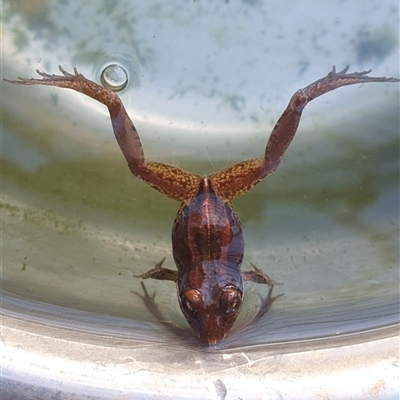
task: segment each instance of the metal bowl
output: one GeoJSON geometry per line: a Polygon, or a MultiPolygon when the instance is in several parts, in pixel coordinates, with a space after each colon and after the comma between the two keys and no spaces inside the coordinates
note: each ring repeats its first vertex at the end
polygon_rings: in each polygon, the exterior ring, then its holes
{"type": "MultiPolygon", "coordinates": [[[[399,84],[373,84],[341,89],[312,102],[307,108],[296,137],[275,174],[234,203],[242,220],[246,243],[244,269],[250,269],[250,261],[282,284],[274,292],[283,293],[263,319],[246,327],[266,288],[248,285],[245,307],[231,335],[214,348],[206,348],[194,338],[180,312],[172,282],[145,282],[150,294],[154,293],[164,320],[156,320],[143,304],[141,282],[131,275],[145,272],[166,256],[167,268],[174,268],[169,235],[178,206],[131,176],[115,142],[105,107],[75,92],[52,88],[12,86],[2,82],[2,393],[23,398],[156,398],[278,399],[333,398],[396,398],[398,373],[399,195],[398,151],[399,139],[399,84]]],[[[262,155],[270,132],[294,91],[325,75],[335,63],[338,69],[350,63],[352,71],[373,68],[374,76],[399,76],[398,4],[372,0],[361,11],[358,2],[307,3],[246,1],[238,2],[153,2],[3,1],[2,76],[11,79],[35,76],[35,68],[56,74],[58,63],[69,71],[76,67],[89,78],[100,82],[102,73],[111,64],[119,65],[127,74],[127,87],[119,93],[140,134],[147,158],[180,166],[197,173],[208,173],[234,162],[262,155]]]]}

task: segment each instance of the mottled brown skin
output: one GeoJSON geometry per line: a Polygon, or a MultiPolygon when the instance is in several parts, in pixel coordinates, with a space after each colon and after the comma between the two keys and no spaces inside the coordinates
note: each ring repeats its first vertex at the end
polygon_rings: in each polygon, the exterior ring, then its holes
{"type": "Polygon", "coordinates": [[[399,79],[367,77],[370,71],[347,73],[348,67],[337,73],[334,68],[328,75],[295,93],[272,131],[263,157],[240,162],[208,176],[202,177],[175,167],[155,162],[146,162],[139,136],[120,99],[115,93],[94,83],[77,72],[70,74],[60,67],[61,76],[47,74],[37,71],[44,79],[30,79],[20,78],[16,81],[6,81],[18,85],[46,85],[72,89],[91,97],[108,107],[115,136],[131,172],[137,177],[167,196],[181,203],[172,231],[173,255],[178,271],[162,268],[163,260],[151,270],[139,276],[143,279],[149,278],[176,281],[181,309],[191,327],[200,339],[212,345],[226,336],[239,314],[243,300],[243,281],[249,281],[269,285],[270,289],[267,298],[256,317],[263,315],[272,302],[271,295],[274,281],[256,267],[251,271],[241,272],[244,244],[240,221],[230,202],[245,193],[274,171],[278,166],[297,129],[303,109],[313,99],[341,86],[373,82],[399,82],[399,79]]]}
{"type": "Polygon", "coordinates": [[[244,249],[243,234],[238,216],[231,206],[214,192],[210,179],[205,177],[200,180],[198,194],[180,209],[173,225],[172,238],[173,254],[178,270],[178,290],[181,308],[192,329],[197,332],[201,339],[212,343],[226,335],[233,324],[241,308],[243,295],[243,281],[240,271],[244,249]]]}

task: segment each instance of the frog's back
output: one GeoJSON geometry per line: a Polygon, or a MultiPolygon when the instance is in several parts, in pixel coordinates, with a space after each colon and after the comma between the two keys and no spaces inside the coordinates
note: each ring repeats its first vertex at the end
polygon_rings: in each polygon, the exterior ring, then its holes
{"type": "Polygon", "coordinates": [[[208,178],[203,178],[200,182],[198,194],[180,209],[174,224],[172,235],[173,253],[180,277],[180,281],[184,280],[189,287],[202,287],[206,281],[212,287],[216,284],[221,287],[230,284],[241,286],[240,268],[243,257],[244,247],[243,236],[240,221],[232,207],[215,193],[208,178]]]}

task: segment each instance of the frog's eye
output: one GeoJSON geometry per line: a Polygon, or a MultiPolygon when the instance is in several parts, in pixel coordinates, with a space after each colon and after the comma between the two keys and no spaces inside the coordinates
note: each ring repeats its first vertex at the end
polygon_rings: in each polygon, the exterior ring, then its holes
{"type": "Polygon", "coordinates": [[[187,315],[194,316],[201,308],[203,303],[202,301],[202,297],[199,291],[195,289],[190,289],[188,290],[187,290],[182,298],[181,303],[183,310],[187,315]]]}
{"type": "Polygon", "coordinates": [[[220,303],[222,311],[228,316],[236,314],[239,312],[242,304],[242,298],[243,296],[241,291],[235,286],[229,285],[224,288],[220,303]]]}

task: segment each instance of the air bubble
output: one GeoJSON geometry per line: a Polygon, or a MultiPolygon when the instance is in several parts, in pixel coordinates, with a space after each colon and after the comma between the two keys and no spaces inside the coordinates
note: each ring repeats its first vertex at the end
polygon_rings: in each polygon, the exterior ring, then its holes
{"type": "Polygon", "coordinates": [[[126,70],[120,66],[116,64],[112,64],[107,66],[101,73],[101,81],[104,86],[109,89],[113,91],[120,91],[124,89],[128,83],[128,76],[126,70]]]}

